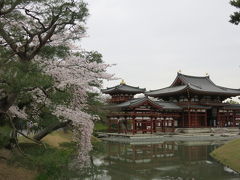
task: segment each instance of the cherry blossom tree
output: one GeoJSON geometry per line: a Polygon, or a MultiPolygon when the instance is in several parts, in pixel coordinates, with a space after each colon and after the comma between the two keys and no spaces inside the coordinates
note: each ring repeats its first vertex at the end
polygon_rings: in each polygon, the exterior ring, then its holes
{"type": "MultiPolygon", "coordinates": [[[[73,126],[74,138],[77,143],[78,141],[79,148],[80,150],[78,155],[78,159],[85,162],[89,162],[89,152],[92,148],[91,143],[91,137],[93,130],[93,122],[97,117],[89,114],[83,109],[87,109],[87,92],[93,92],[97,90],[97,87],[101,87],[102,81],[103,79],[108,80],[112,80],[112,75],[105,73],[109,65],[103,63],[99,63],[95,61],[91,62],[88,60],[73,54],[67,58],[63,60],[58,61],[54,60],[47,61],[42,64],[44,71],[49,75],[54,78],[55,82],[54,87],[58,90],[63,90],[67,88],[71,88],[72,95],[72,100],[69,104],[65,105],[58,105],[52,104],[55,106],[55,110],[53,113],[60,118],[63,117],[65,121],[62,122],[71,122],[73,126]]],[[[36,139],[42,138],[41,134],[35,136],[35,140],[36,139]]],[[[43,99],[46,98],[43,94],[43,99]]]]}
{"type": "Polygon", "coordinates": [[[77,143],[79,147],[79,161],[87,163],[89,158],[88,153],[91,149],[91,136],[94,126],[93,121],[97,117],[87,113],[87,93],[98,91],[104,79],[110,80],[113,77],[105,72],[110,65],[103,63],[98,53],[88,53],[78,49],[78,40],[85,36],[85,23],[88,12],[86,5],[87,4],[80,0],[6,0],[1,0],[0,3],[0,107],[0,116],[11,126],[13,130],[11,143],[16,144],[17,140],[16,135],[19,133],[25,136],[16,126],[18,120],[31,121],[37,125],[37,132],[34,137],[34,141],[39,141],[50,132],[70,124],[73,129],[74,139],[77,143]],[[98,55],[95,59],[90,55],[98,55]]]}
{"type": "MultiPolygon", "coordinates": [[[[14,0],[10,1],[2,0],[0,2],[0,48],[1,58],[8,60],[16,61],[27,64],[37,56],[45,58],[63,57],[67,55],[70,49],[70,41],[79,39],[84,36],[85,29],[84,26],[88,11],[84,2],[80,0],[26,0],[14,0]]],[[[8,110],[15,101],[17,96],[15,92],[8,92],[7,97],[1,104],[0,111],[5,112],[8,110]]]]}

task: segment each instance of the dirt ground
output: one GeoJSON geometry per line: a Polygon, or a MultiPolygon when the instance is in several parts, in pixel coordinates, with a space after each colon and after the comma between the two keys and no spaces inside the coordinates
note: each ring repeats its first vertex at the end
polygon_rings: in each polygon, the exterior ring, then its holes
{"type": "Polygon", "coordinates": [[[1,149],[0,150],[0,180],[34,180],[37,174],[36,172],[29,170],[26,169],[21,167],[16,167],[8,165],[6,159],[10,158],[11,156],[11,152],[7,150],[1,149]]]}

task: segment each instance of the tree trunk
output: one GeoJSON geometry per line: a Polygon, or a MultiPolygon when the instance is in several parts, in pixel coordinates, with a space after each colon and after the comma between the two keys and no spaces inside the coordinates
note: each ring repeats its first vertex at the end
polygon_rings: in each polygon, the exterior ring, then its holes
{"type": "Polygon", "coordinates": [[[14,103],[17,97],[17,94],[16,93],[12,93],[10,94],[6,97],[0,100],[0,113],[3,112],[4,112],[4,113],[8,111],[8,110],[14,103]]]}
{"type": "Polygon", "coordinates": [[[50,125],[42,130],[37,134],[32,138],[36,140],[39,141],[47,135],[56,130],[67,126],[69,124],[70,124],[71,121],[69,120],[70,121],[60,122],[56,124],[57,123],[55,123],[51,125],[50,125]]]}

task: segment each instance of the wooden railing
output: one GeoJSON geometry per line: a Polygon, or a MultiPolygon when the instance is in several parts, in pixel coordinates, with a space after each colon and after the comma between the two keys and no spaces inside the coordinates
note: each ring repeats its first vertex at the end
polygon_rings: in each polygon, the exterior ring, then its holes
{"type": "Polygon", "coordinates": [[[137,117],[178,117],[182,116],[180,114],[172,113],[166,113],[150,112],[142,112],[144,113],[136,112],[112,112],[109,116],[109,117],[118,116],[122,116],[137,117]]]}
{"type": "Polygon", "coordinates": [[[109,103],[115,103],[128,101],[133,98],[131,97],[115,97],[113,98],[108,100],[109,103]]]}

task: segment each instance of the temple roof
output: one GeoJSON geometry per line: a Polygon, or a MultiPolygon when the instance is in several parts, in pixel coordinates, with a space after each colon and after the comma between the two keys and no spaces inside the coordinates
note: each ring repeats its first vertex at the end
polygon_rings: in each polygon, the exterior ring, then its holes
{"type": "Polygon", "coordinates": [[[170,109],[175,110],[179,110],[183,109],[179,106],[173,103],[167,102],[156,101],[156,103],[157,103],[161,106],[162,106],[163,109],[165,109],[172,110],[170,109]]]}
{"type": "Polygon", "coordinates": [[[143,93],[147,90],[144,88],[142,88],[130,86],[124,83],[120,83],[122,84],[116,86],[100,90],[103,91],[101,92],[107,94],[122,93],[132,93],[134,94],[143,93]]]}
{"type": "Polygon", "coordinates": [[[188,89],[188,90],[193,91],[197,93],[210,94],[216,94],[230,96],[235,96],[240,95],[240,89],[233,89],[220,86],[217,85],[212,82],[209,76],[205,76],[201,77],[197,76],[191,76],[178,73],[178,74],[175,80],[172,84],[172,85],[166,88],[146,92],[145,94],[151,96],[172,95],[177,94],[184,91],[188,89]]]}
{"type": "Polygon", "coordinates": [[[136,98],[129,101],[124,102],[120,104],[110,106],[113,108],[121,108],[130,107],[134,107],[138,106],[147,101],[156,106],[160,108],[160,109],[173,110],[181,110],[182,108],[177,105],[173,103],[168,102],[156,101],[152,100],[147,97],[142,97],[144,98],[136,98]]]}
{"type": "Polygon", "coordinates": [[[153,96],[157,95],[172,94],[177,93],[183,91],[187,88],[187,85],[181,85],[183,86],[169,87],[165,88],[151,91],[145,92],[146,95],[153,96]]]}

